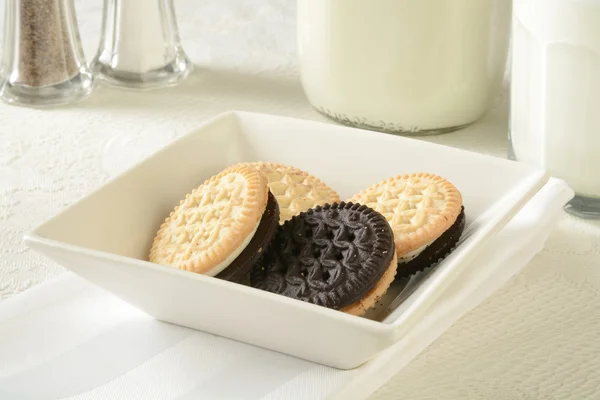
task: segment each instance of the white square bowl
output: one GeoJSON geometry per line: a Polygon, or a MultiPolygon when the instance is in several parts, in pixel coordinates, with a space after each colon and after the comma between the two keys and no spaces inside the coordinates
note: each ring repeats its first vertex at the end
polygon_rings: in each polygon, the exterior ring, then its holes
{"type": "Polygon", "coordinates": [[[243,112],[231,112],[217,117],[156,153],[51,219],[25,237],[29,246],[79,275],[111,292],[157,319],[212,333],[342,369],[357,367],[407,334],[419,318],[426,317],[428,308],[465,269],[477,267],[468,265],[484,242],[500,229],[547,180],[545,172],[527,165],[416,140],[333,125],[243,112]],[[439,174],[453,182],[462,193],[467,217],[466,238],[392,317],[382,322],[354,316],[230,282],[154,264],[146,260],[154,233],[180,199],[210,176],[235,162],[259,160],[290,164],[316,175],[338,191],[343,200],[370,184],[395,175],[419,171],[439,174]]]}

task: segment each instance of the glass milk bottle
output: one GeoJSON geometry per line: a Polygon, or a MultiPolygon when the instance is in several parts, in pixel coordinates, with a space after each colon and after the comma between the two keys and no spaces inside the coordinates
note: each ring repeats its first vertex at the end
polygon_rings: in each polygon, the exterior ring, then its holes
{"type": "Polygon", "coordinates": [[[512,158],[546,168],[550,174],[563,179],[573,188],[577,195],[566,210],[583,217],[600,217],[600,0],[515,0],[514,10],[510,140],[512,158]]]}
{"type": "Polygon", "coordinates": [[[301,77],[304,90],[309,101],[318,111],[342,123],[387,132],[417,135],[452,131],[474,122],[484,115],[501,89],[508,55],[512,0],[298,0],[298,47],[301,77]]]}

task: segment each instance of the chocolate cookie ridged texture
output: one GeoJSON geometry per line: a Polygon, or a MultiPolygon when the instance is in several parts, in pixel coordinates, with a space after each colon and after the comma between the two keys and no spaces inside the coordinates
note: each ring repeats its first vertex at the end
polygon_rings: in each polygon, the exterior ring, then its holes
{"type": "Polygon", "coordinates": [[[253,287],[334,309],[341,309],[358,301],[378,283],[395,258],[393,231],[382,215],[364,205],[342,202],[311,209],[294,217],[279,228],[270,250],[253,268],[251,274],[251,283],[253,287]]]}

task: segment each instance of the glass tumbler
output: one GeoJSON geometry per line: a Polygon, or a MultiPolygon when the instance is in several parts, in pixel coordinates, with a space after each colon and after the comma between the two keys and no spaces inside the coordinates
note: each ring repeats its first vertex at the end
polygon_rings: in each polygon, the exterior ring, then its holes
{"type": "Polygon", "coordinates": [[[192,64],[181,46],[173,0],[105,0],[104,5],[102,34],[99,48],[96,56],[92,63],[92,69],[99,79],[110,85],[135,89],[151,89],[174,85],[187,76],[192,71],[192,64]]]}
{"type": "Polygon", "coordinates": [[[74,7],[72,0],[5,0],[4,54],[1,72],[0,98],[8,103],[31,106],[49,106],[69,103],[82,99],[93,90],[93,77],[85,62],[80,40],[74,7]]]}
{"type": "Polygon", "coordinates": [[[597,107],[600,102],[600,0],[515,0],[513,27],[513,49],[511,83],[511,117],[509,137],[509,157],[544,168],[552,175],[567,182],[577,194],[565,210],[581,218],[600,219],[600,114],[597,107]]]}

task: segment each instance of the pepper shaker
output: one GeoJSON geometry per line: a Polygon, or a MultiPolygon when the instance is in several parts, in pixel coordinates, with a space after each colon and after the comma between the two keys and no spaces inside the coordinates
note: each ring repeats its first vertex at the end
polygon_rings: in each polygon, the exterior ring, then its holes
{"type": "Polygon", "coordinates": [[[44,106],[64,104],[80,100],[91,92],[93,87],[93,77],[85,62],[74,9],[73,0],[6,0],[4,44],[4,54],[1,75],[0,96],[6,103],[34,106],[44,106]]]}
{"type": "Polygon", "coordinates": [[[190,73],[192,66],[180,43],[176,17],[172,0],[105,0],[104,7],[102,35],[98,52],[92,63],[92,69],[98,78],[109,85],[139,89],[148,89],[174,85],[190,73]]]}

